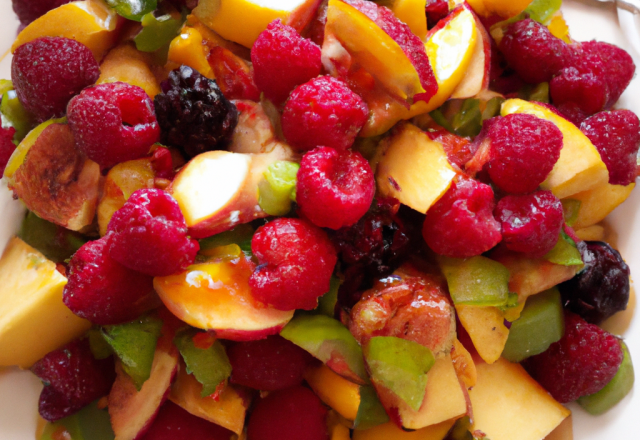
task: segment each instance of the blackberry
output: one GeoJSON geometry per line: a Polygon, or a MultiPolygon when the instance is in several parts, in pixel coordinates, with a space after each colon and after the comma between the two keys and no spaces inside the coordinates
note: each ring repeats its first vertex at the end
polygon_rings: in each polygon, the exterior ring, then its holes
{"type": "Polygon", "coordinates": [[[155,97],[155,106],[157,118],[161,128],[163,143],[179,148],[188,156],[192,157],[207,151],[224,148],[231,138],[238,119],[238,112],[236,106],[224,97],[216,82],[205,77],[195,70],[185,65],[169,73],[169,79],[161,83],[162,92],[155,97]]]}

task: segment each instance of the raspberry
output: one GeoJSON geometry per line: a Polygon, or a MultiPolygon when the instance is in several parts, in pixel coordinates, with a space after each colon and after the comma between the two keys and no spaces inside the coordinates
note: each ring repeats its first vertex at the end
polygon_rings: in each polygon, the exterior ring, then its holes
{"type": "Polygon", "coordinates": [[[69,2],[73,0],[12,0],[13,8],[14,11],[23,25],[27,25],[49,11],[69,2]]]}
{"type": "Polygon", "coordinates": [[[254,69],[255,82],[259,89],[264,92],[266,97],[277,104],[283,103],[295,87],[306,82],[319,75],[322,67],[320,47],[308,39],[302,38],[294,28],[283,24],[279,19],[272,22],[257,38],[251,50],[251,59],[254,69]]]}
{"type": "Polygon", "coordinates": [[[216,82],[205,77],[191,68],[183,65],[179,68],[170,72],[168,80],[161,83],[162,92],[155,97],[156,112],[161,129],[163,142],[181,149],[189,158],[207,151],[224,148],[230,140],[238,120],[238,111],[234,104],[227,100],[220,90],[216,82]]]}
{"type": "Polygon", "coordinates": [[[81,94],[71,100],[68,107],[68,121],[74,135],[77,147],[91,159],[96,162],[104,169],[109,168],[121,162],[139,158],[147,154],[154,143],[158,141],[160,130],[155,116],[153,103],[142,88],[121,82],[102,84],[83,90],[81,94]]]}
{"type": "Polygon", "coordinates": [[[358,133],[368,119],[368,107],[361,97],[349,89],[347,85],[340,80],[327,76],[322,76],[314,79],[296,88],[292,93],[284,108],[282,116],[282,128],[284,136],[291,145],[301,150],[310,150],[319,146],[327,146],[340,151],[351,147],[358,133]]]}
{"type": "Polygon", "coordinates": [[[300,386],[290,388],[271,393],[265,398],[258,401],[253,410],[248,426],[248,440],[278,440],[287,439],[326,440],[328,436],[325,420],[327,411],[318,397],[310,389],[300,386]]]}
{"type": "Polygon", "coordinates": [[[135,437],[141,440],[229,440],[234,433],[222,427],[200,417],[193,415],[171,401],[166,401],[158,412],[153,422],[146,433],[140,437],[135,437]]]}
{"type": "Polygon", "coordinates": [[[587,49],[597,53],[600,57],[603,63],[604,69],[604,78],[609,89],[609,98],[605,104],[605,108],[611,108],[618,100],[632,79],[635,71],[635,66],[632,57],[624,50],[614,45],[603,42],[592,41],[582,43],[583,49],[587,49]]]}
{"type": "Polygon", "coordinates": [[[569,48],[564,41],[552,35],[550,31],[543,25],[531,19],[524,19],[511,24],[506,30],[499,47],[507,62],[525,82],[532,83],[548,82],[564,65],[565,60],[569,55],[569,48]]]}
{"type": "Polygon", "coordinates": [[[512,114],[497,119],[489,128],[487,134],[491,142],[491,157],[488,164],[488,172],[493,182],[501,189],[509,193],[525,193],[533,191],[543,182],[552,169],[559,157],[563,142],[563,137],[561,132],[553,123],[528,114],[512,114]]]}
{"type": "Polygon", "coordinates": [[[444,18],[449,14],[449,3],[445,0],[427,0],[426,3],[425,11],[427,19],[427,26],[429,30],[436,26],[439,21],[444,18]]]}
{"type": "Polygon", "coordinates": [[[227,353],[232,366],[231,382],[237,384],[264,391],[273,391],[288,388],[302,383],[305,370],[312,360],[311,356],[304,350],[278,335],[274,335],[262,340],[236,343],[227,349],[227,353]]]}
{"type": "Polygon", "coordinates": [[[31,41],[20,46],[15,51],[11,67],[11,73],[14,87],[19,100],[27,111],[31,112],[41,121],[64,115],[68,103],[71,98],[79,93],[86,87],[95,83],[100,76],[100,69],[90,50],[81,43],[70,39],[58,37],[45,37],[31,41]]]}
{"type": "Polygon", "coordinates": [[[194,262],[199,248],[198,242],[188,238],[185,220],[178,204],[172,196],[159,189],[142,189],[133,193],[121,209],[115,212],[108,225],[108,233],[110,233],[109,256],[127,268],[152,276],[167,276],[185,269],[194,262]]]}
{"type": "Polygon", "coordinates": [[[464,258],[478,255],[494,247],[501,239],[500,224],[493,218],[492,213],[495,204],[493,192],[490,186],[460,175],[448,190],[427,212],[423,228],[423,237],[430,248],[438,254],[458,258],[464,258]]]}
{"type": "Polygon", "coordinates": [[[360,153],[352,151],[339,152],[331,148],[321,147],[309,152],[303,156],[297,176],[296,197],[301,213],[317,226],[337,229],[354,224],[366,213],[373,200],[375,192],[375,183],[373,173],[369,164],[360,153]]]}
{"type": "Polygon", "coordinates": [[[12,140],[16,130],[13,127],[5,128],[0,127],[0,179],[3,174],[6,166],[12,154],[16,147],[12,140]]]}
{"type": "Polygon", "coordinates": [[[88,339],[73,341],[62,348],[49,353],[32,367],[32,372],[46,384],[40,396],[39,407],[40,415],[45,419],[52,422],[73,414],[94,400],[108,394],[115,377],[115,370],[112,357],[98,361],[92,355],[89,344],[88,339]]]}
{"type": "Polygon", "coordinates": [[[533,257],[542,257],[555,246],[564,223],[562,203],[549,191],[538,191],[532,194],[522,195],[507,195],[499,201],[495,210],[495,217],[501,224],[503,241],[508,249],[529,254],[533,257]]]}
{"type": "Polygon", "coordinates": [[[86,243],[74,254],[69,263],[68,272],[68,282],[63,291],[63,302],[77,315],[99,325],[109,325],[130,321],[158,304],[158,300],[153,290],[153,278],[131,270],[121,265],[111,258],[107,252],[110,236],[105,236],[100,239],[86,243]]]}
{"type": "Polygon", "coordinates": [[[640,121],[633,111],[625,110],[616,110],[605,112],[601,112],[584,120],[580,126],[581,131],[588,137],[597,149],[609,172],[609,183],[616,185],[628,185],[634,181],[637,173],[637,154],[640,147],[640,121]]]}
{"type": "Polygon", "coordinates": [[[553,397],[561,403],[567,403],[575,400],[582,396],[598,392],[611,380],[616,373],[622,361],[623,355],[620,345],[616,337],[594,325],[586,323],[582,318],[569,312],[565,312],[565,334],[559,341],[552,344],[544,353],[528,358],[524,363],[526,369],[553,397]]]}
{"type": "Polygon", "coordinates": [[[279,218],[259,228],[254,235],[251,243],[252,251],[260,264],[249,280],[254,298],[281,310],[305,309],[310,310],[317,306],[317,298],[329,290],[330,278],[337,260],[336,252],[325,232],[304,220],[288,218],[279,218]]]}

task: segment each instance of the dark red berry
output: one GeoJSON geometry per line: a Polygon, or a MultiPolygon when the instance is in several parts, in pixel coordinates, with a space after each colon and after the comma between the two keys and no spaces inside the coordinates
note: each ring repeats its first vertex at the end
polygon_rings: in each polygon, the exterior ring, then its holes
{"type": "Polygon", "coordinates": [[[264,391],[273,391],[301,384],[303,380],[303,376],[306,368],[312,360],[308,352],[278,335],[274,335],[262,340],[236,343],[227,349],[227,354],[232,366],[231,382],[237,384],[264,391]]]}
{"type": "Polygon", "coordinates": [[[193,415],[171,401],[166,401],[159,410],[153,422],[147,432],[138,440],[229,440],[233,436],[232,432],[222,427],[200,417],[193,415]]]}
{"type": "Polygon", "coordinates": [[[13,8],[14,11],[23,25],[27,25],[49,11],[69,2],[73,0],[12,0],[13,8]]]}
{"type": "Polygon", "coordinates": [[[635,181],[637,173],[637,154],[640,147],[640,121],[634,112],[627,110],[615,110],[606,112],[601,112],[584,120],[580,126],[581,131],[587,136],[598,150],[609,172],[609,183],[616,185],[627,185],[635,181]]]}
{"type": "Polygon", "coordinates": [[[559,157],[563,142],[563,137],[561,132],[553,123],[528,114],[512,114],[497,119],[486,131],[491,143],[490,159],[488,165],[488,171],[492,181],[502,190],[514,194],[531,192],[535,190],[548,176],[559,157]]]}
{"type": "Polygon", "coordinates": [[[39,407],[40,416],[49,421],[55,421],[70,415],[76,412],[93,401],[108,394],[115,377],[115,370],[112,357],[98,361],[94,358],[90,349],[88,339],[74,341],[59,349],[49,353],[31,368],[34,374],[44,382],[45,386],[40,396],[39,407]]]}
{"type": "Polygon", "coordinates": [[[12,140],[16,130],[13,127],[5,128],[0,127],[0,178],[3,174],[6,166],[13,152],[15,151],[16,147],[12,140]]]}
{"type": "Polygon", "coordinates": [[[258,401],[250,417],[248,427],[248,440],[328,440],[328,434],[325,420],[327,411],[318,397],[310,389],[300,386],[290,388],[271,393],[265,398],[258,401]]]}
{"type": "Polygon", "coordinates": [[[187,237],[187,229],[184,217],[175,198],[160,189],[142,189],[133,193],[121,209],[115,212],[108,225],[109,241],[109,255],[116,261],[128,268],[152,276],[167,276],[185,269],[194,262],[199,248],[198,242],[187,237]]]}
{"type": "Polygon", "coordinates": [[[301,150],[310,150],[319,146],[326,146],[339,150],[343,150],[351,147],[357,135],[368,119],[368,107],[361,97],[349,89],[345,83],[337,79],[324,75],[295,88],[285,106],[282,117],[282,128],[284,136],[291,145],[301,150]]]}
{"type": "Polygon", "coordinates": [[[153,144],[159,140],[160,130],[155,116],[153,103],[142,88],[121,82],[101,84],[87,89],[70,101],[68,108],[68,121],[74,135],[77,147],[91,159],[99,164],[103,169],[112,167],[118,163],[139,158],[147,154],[153,144]]]}
{"type": "Polygon", "coordinates": [[[83,245],[72,257],[68,267],[68,282],[63,291],[63,299],[65,304],[77,315],[99,325],[116,324],[132,320],[158,304],[158,299],[153,290],[153,281],[152,277],[131,270],[121,265],[110,257],[108,251],[109,235],[100,239],[89,242],[83,245]]]}
{"type": "Polygon", "coordinates": [[[574,278],[559,285],[565,307],[580,316],[588,322],[596,325],[618,312],[626,309],[630,294],[630,270],[619,253],[608,244],[603,242],[582,242],[578,244],[585,266],[574,278]]]}
{"type": "Polygon", "coordinates": [[[501,224],[503,241],[508,249],[528,254],[533,257],[542,257],[555,246],[564,223],[562,203],[549,191],[537,191],[531,194],[523,195],[507,195],[499,201],[495,210],[495,217],[501,224]]]}
{"type": "Polygon", "coordinates": [[[427,25],[428,29],[432,29],[436,26],[438,22],[449,14],[449,3],[445,0],[427,0],[426,3],[425,11],[427,18],[427,25]]]}
{"type": "Polygon", "coordinates": [[[598,392],[611,380],[616,373],[622,361],[623,355],[618,339],[609,333],[592,324],[587,323],[580,317],[569,312],[565,312],[565,334],[559,341],[552,344],[544,353],[528,358],[525,362],[525,367],[535,380],[541,385],[557,400],[561,403],[567,403],[575,400],[582,396],[598,392]]]}
{"type": "Polygon", "coordinates": [[[190,67],[184,65],[179,68],[170,72],[168,80],[161,83],[162,93],[155,96],[155,109],[162,132],[163,143],[179,148],[190,158],[207,151],[224,148],[230,140],[238,120],[238,111],[234,104],[227,100],[220,90],[216,82],[205,77],[190,67]]]}
{"type": "Polygon", "coordinates": [[[281,310],[305,309],[310,310],[317,306],[317,298],[329,290],[331,275],[337,260],[336,251],[324,231],[304,220],[289,218],[279,218],[259,228],[254,235],[252,241],[252,251],[260,264],[250,278],[250,285],[255,299],[281,310]]]}
{"type": "Polygon", "coordinates": [[[266,97],[277,104],[283,103],[295,87],[306,82],[319,75],[322,67],[320,47],[308,39],[302,38],[293,27],[285,25],[279,19],[272,22],[257,38],[251,50],[251,60],[253,64],[256,84],[260,90],[264,92],[266,97]]]}
{"type": "Polygon", "coordinates": [[[304,216],[317,226],[337,229],[354,224],[366,213],[372,202],[375,192],[375,183],[373,173],[368,162],[360,153],[348,150],[342,152],[326,147],[321,147],[313,150],[304,155],[297,176],[296,196],[300,211],[304,216]]]}
{"type": "Polygon", "coordinates": [[[41,121],[64,115],[68,104],[71,99],[85,88],[95,83],[100,76],[100,69],[91,51],[81,43],[71,39],[58,37],[44,37],[25,43],[17,48],[12,59],[11,72],[14,87],[19,100],[27,111],[31,112],[41,121]]]}
{"type": "Polygon", "coordinates": [[[490,186],[469,178],[459,176],[448,190],[427,212],[423,228],[423,237],[430,248],[438,254],[458,258],[464,258],[478,255],[494,247],[501,239],[500,225],[494,218],[492,214],[495,205],[493,192],[490,186]]]}
{"type": "Polygon", "coordinates": [[[569,55],[568,45],[562,40],[556,37],[543,25],[531,19],[524,19],[511,24],[505,31],[499,47],[507,62],[520,76],[526,82],[533,83],[548,82],[564,65],[565,61],[569,55]]]}

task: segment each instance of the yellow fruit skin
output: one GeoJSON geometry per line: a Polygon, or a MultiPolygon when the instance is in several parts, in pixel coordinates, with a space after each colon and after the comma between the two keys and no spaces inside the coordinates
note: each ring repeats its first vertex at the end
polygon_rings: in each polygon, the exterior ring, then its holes
{"type": "Polygon", "coordinates": [[[424,41],[427,33],[427,23],[424,11],[425,7],[425,2],[422,0],[397,0],[393,3],[392,10],[395,16],[401,21],[408,25],[412,32],[414,34],[424,41]]]}
{"type": "Polygon", "coordinates": [[[18,238],[12,238],[0,260],[0,335],[0,366],[9,366],[16,365],[22,368],[28,368],[48,353],[59,348],[79,336],[91,327],[91,323],[74,315],[62,302],[62,292],[67,281],[65,277],[56,270],[56,265],[41,254],[18,238]]]}

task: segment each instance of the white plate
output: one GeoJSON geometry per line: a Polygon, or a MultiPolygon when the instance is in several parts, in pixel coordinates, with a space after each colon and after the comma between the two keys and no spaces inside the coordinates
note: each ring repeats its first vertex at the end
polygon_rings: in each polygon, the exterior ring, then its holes
{"type": "MultiPolygon", "coordinates": [[[[37,416],[37,400],[40,388],[39,381],[31,374],[10,369],[0,370],[0,440],[33,440],[37,416]]],[[[621,29],[614,6],[596,3],[582,4],[567,0],[562,8],[569,24],[572,37],[579,41],[595,39],[616,44],[629,50],[640,69],[640,58],[625,38],[625,34],[638,38],[638,31],[630,27],[634,20],[622,16],[625,33],[621,29]]],[[[570,406],[574,413],[574,439],[579,440],[632,439],[640,438],[637,422],[640,412],[640,393],[637,388],[609,413],[596,417],[589,416],[576,405],[570,406]]],[[[629,200],[610,216],[610,223],[618,234],[618,247],[631,268],[633,279],[640,279],[640,217],[635,216],[640,205],[640,190],[635,190],[629,200]]],[[[0,249],[3,249],[8,238],[18,227],[21,207],[18,202],[13,202],[3,183],[0,187],[0,249]]],[[[15,35],[17,24],[9,0],[0,0],[0,56],[7,51],[15,35]]],[[[640,324],[636,319],[624,335],[627,343],[636,361],[635,368],[636,377],[640,377],[640,324]]],[[[640,80],[636,77],[621,99],[619,107],[632,109],[640,115],[640,80]]],[[[10,62],[8,57],[0,62],[0,78],[10,78],[10,62]]]]}

